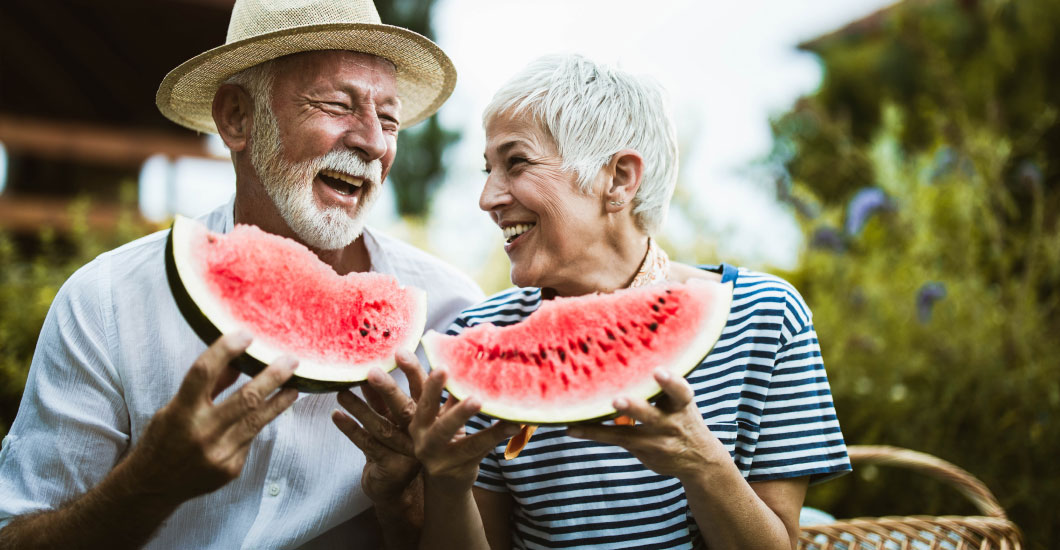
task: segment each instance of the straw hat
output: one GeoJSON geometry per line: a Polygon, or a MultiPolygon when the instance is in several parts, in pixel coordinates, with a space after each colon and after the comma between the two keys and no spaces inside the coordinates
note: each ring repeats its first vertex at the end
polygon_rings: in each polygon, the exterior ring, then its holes
{"type": "Polygon", "coordinates": [[[432,115],[450,95],[455,85],[456,73],[451,61],[437,45],[421,35],[400,27],[382,24],[372,0],[236,0],[232,14],[225,44],[196,56],[177,67],[164,78],[156,95],[156,103],[163,115],[177,123],[200,132],[217,133],[211,114],[213,97],[220,84],[233,74],[266,61],[294,53],[321,50],[349,50],[371,54],[390,60],[396,66],[397,88],[402,104],[402,127],[408,127],[432,115]]]}

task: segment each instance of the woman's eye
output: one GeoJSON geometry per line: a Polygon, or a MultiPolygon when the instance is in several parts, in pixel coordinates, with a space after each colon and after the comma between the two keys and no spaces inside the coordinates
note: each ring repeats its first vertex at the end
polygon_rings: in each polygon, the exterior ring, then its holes
{"type": "Polygon", "coordinates": [[[519,164],[526,163],[528,159],[521,157],[512,157],[508,159],[508,166],[513,167],[519,164]]]}

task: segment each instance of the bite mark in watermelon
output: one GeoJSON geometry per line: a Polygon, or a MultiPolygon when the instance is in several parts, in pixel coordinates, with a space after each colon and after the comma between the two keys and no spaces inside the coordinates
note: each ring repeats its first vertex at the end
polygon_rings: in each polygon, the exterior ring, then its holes
{"type": "Polygon", "coordinates": [[[378,273],[353,273],[341,276],[303,245],[249,225],[238,225],[226,235],[212,233],[195,221],[177,215],[167,242],[166,263],[168,282],[182,314],[204,342],[210,343],[221,334],[243,329],[255,336],[252,344],[234,365],[253,376],[283,353],[297,357],[300,363],[289,385],[306,392],[336,391],[363,381],[373,366],[388,371],[395,367],[394,355],[398,350],[414,351],[424,328],[427,303],[422,289],[401,286],[392,276],[378,273]]]}
{"type": "Polygon", "coordinates": [[[661,367],[676,376],[686,376],[708,354],[721,335],[729,313],[732,296],[732,284],[696,279],[685,282],[616,291],[612,293],[546,301],[524,321],[503,328],[488,323],[471,327],[456,337],[428,331],[422,342],[432,367],[448,369],[447,391],[460,400],[475,395],[482,403],[482,411],[490,416],[525,424],[563,424],[607,418],[617,414],[611,403],[620,395],[650,398],[661,392],[652,372],[661,367]]]}

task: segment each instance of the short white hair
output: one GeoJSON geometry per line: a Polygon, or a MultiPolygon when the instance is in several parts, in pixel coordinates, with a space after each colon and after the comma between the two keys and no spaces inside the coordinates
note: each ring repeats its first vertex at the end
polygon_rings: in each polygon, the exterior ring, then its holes
{"type": "Polygon", "coordinates": [[[483,126],[500,116],[513,117],[528,113],[554,140],[563,162],[563,169],[576,172],[581,190],[587,193],[599,170],[609,162],[615,153],[627,148],[637,150],[645,160],[640,187],[632,201],[634,219],[642,230],[651,233],[662,227],[676,183],[678,167],[678,145],[668,100],[663,89],[655,80],[594,62],[581,55],[547,55],[532,62],[498,90],[483,114],[483,126]]]}

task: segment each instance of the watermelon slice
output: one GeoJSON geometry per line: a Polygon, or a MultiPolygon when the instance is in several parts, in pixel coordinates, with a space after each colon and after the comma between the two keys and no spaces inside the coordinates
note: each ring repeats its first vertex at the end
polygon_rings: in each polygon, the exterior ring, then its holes
{"type": "Polygon", "coordinates": [[[299,358],[299,366],[288,385],[305,392],[337,391],[363,381],[373,366],[388,371],[395,367],[394,354],[399,350],[414,351],[424,328],[426,312],[425,292],[413,287],[402,287],[392,276],[376,273],[352,273],[341,277],[304,245],[248,225],[238,225],[226,235],[212,233],[198,222],[177,215],[166,245],[166,269],[168,282],[181,313],[204,342],[211,343],[221,334],[243,329],[255,336],[252,344],[234,365],[252,376],[283,353],[299,358]]]}
{"type": "Polygon", "coordinates": [[[660,366],[676,376],[685,376],[697,366],[717,342],[726,324],[732,297],[732,284],[696,279],[688,281],[571,298],[558,298],[546,301],[524,321],[506,327],[484,324],[471,327],[456,337],[428,331],[422,342],[432,367],[448,369],[447,391],[460,400],[475,395],[482,403],[482,413],[521,424],[557,425],[608,418],[617,415],[611,401],[621,394],[651,398],[661,391],[652,374],[660,366]]]}

